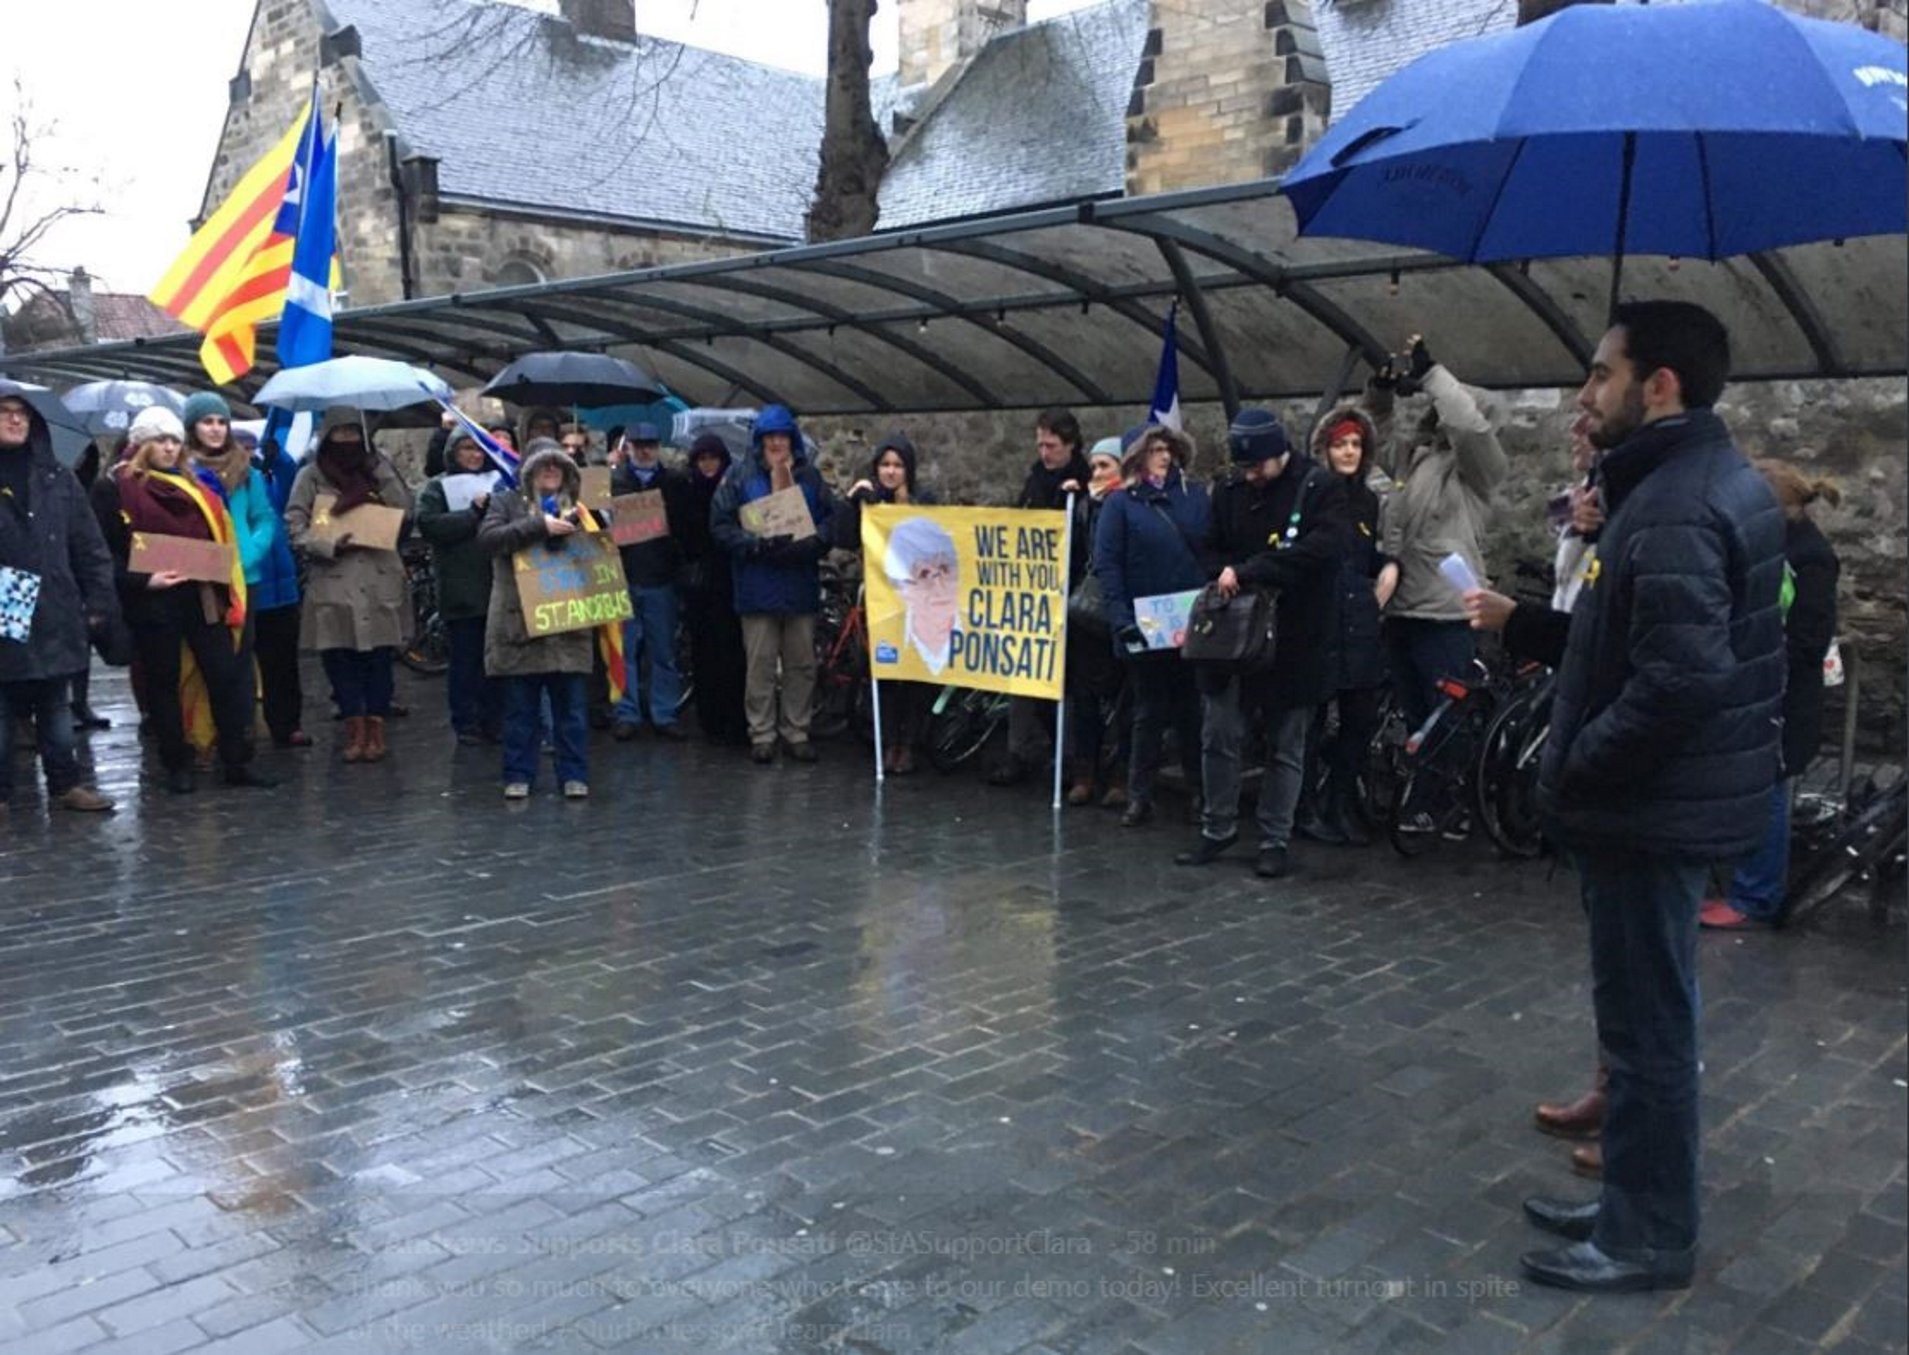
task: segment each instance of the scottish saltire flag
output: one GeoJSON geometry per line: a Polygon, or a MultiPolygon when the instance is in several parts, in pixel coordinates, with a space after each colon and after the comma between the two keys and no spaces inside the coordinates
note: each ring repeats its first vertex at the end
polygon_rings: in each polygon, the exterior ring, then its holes
{"type": "Polygon", "coordinates": [[[1178,386],[1177,347],[1177,299],[1169,311],[1163,337],[1163,348],[1154,390],[1149,410],[1149,422],[1178,431],[1183,430],[1178,386]]]}
{"type": "Polygon", "coordinates": [[[500,443],[486,430],[453,405],[421,386],[445,410],[452,414],[483,451],[499,474],[501,486],[505,488],[517,488],[521,459],[519,454],[500,443]]]}
{"type": "MultiPolygon", "coordinates": [[[[336,241],[337,135],[326,137],[315,84],[313,102],[288,179],[285,194],[273,227],[274,234],[292,237],[293,249],[275,346],[281,368],[298,367],[332,357],[332,279],[336,241]]],[[[264,434],[297,457],[303,448],[291,446],[301,422],[308,439],[310,417],[298,420],[285,411],[273,409],[264,434]]]]}

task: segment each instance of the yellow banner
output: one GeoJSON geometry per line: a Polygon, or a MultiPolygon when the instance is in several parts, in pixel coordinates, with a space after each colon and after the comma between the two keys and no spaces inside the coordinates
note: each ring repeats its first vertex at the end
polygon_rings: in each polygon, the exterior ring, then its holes
{"type": "Polygon", "coordinates": [[[861,517],[866,605],[872,675],[878,679],[903,679],[1058,700],[1063,687],[1067,586],[1067,516],[1064,512],[982,508],[931,508],[885,505],[864,507],[861,517]]]}

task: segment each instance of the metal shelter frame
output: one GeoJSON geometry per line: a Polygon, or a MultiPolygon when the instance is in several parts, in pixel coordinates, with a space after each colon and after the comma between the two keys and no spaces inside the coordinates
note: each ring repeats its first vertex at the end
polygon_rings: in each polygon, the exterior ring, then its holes
{"type": "MultiPolygon", "coordinates": [[[[1183,301],[1190,324],[1179,331],[1183,400],[1218,400],[1230,410],[1244,400],[1332,394],[1416,331],[1430,333],[1450,369],[1481,387],[1518,388],[1577,384],[1600,333],[1610,272],[1609,260],[1550,260],[1478,268],[1429,254],[1338,240],[1298,239],[1274,180],[1138,198],[1097,200],[706,262],[341,310],[335,321],[335,348],[427,365],[457,383],[479,384],[524,351],[558,348],[614,351],[637,360],[694,403],[782,402],[808,414],[928,412],[1065,405],[1143,405],[1150,397],[1169,305],[1183,301]]],[[[1628,292],[1683,297],[1711,306],[1732,330],[1738,381],[1893,375],[1909,370],[1909,254],[1901,237],[1880,237],[1722,261],[1626,260],[1628,292]]],[[[0,373],[55,385],[110,377],[202,386],[195,334],[0,356],[0,373]]],[[[258,366],[235,391],[244,400],[275,370],[269,325],[260,333],[258,366]]]]}

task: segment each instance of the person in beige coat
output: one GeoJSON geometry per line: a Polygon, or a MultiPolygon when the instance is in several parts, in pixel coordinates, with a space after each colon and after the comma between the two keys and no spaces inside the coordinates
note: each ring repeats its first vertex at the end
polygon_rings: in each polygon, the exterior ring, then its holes
{"type": "Polygon", "coordinates": [[[411,512],[413,496],[392,462],[367,441],[361,412],[353,408],[335,407],[324,413],[317,450],[295,478],[284,519],[291,543],[307,561],[309,572],[300,636],[301,649],[318,651],[345,721],[344,761],[373,763],[386,757],[385,722],[391,712],[395,654],[410,638],[413,623],[407,576],[399,552],[364,545],[322,523],[313,530],[319,496],[331,496],[330,514],[337,518],[367,503],[411,512]]]}
{"type": "Polygon", "coordinates": [[[565,798],[580,799],[588,796],[588,683],[595,657],[595,633],[587,628],[534,637],[528,630],[514,572],[513,556],[522,551],[541,551],[580,531],[580,470],[557,442],[541,438],[529,444],[520,475],[520,488],[494,491],[477,534],[477,546],[492,557],[493,576],[485,638],[486,675],[504,681],[503,762],[504,796],[514,801],[529,797],[537,770],[543,700],[549,698],[556,755],[556,768],[565,798]]]}

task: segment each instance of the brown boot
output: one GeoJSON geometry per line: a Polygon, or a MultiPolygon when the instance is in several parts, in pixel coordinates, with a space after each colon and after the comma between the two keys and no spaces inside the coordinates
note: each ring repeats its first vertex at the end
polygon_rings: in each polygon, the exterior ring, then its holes
{"type": "Polygon", "coordinates": [[[1564,1138],[1595,1138],[1601,1129],[1607,1104],[1608,1071],[1600,1064],[1593,1089],[1575,1100],[1567,1103],[1544,1103],[1537,1106],[1534,1113],[1535,1122],[1541,1132],[1564,1138]]]}
{"type": "Polygon", "coordinates": [[[366,749],[366,718],[361,716],[350,716],[345,719],[345,743],[343,751],[343,760],[348,763],[356,763],[364,760],[366,749]]]}
{"type": "Polygon", "coordinates": [[[1091,768],[1077,763],[1069,768],[1068,778],[1069,786],[1066,795],[1066,802],[1072,806],[1084,806],[1092,803],[1097,793],[1095,781],[1091,768]]]}
{"type": "Polygon", "coordinates": [[[365,742],[363,752],[363,762],[378,762],[384,760],[388,752],[385,736],[385,720],[381,717],[365,717],[365,742]]]}
{"type": "Polygon", "coordinates": [[[1594,1180],[1601,1180],[1603,1168],[1601,1144],[1594,1142],[1573,1147],[1571,1154],[1572,1169],[1576,1174],[1594,1180]]]}

